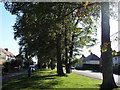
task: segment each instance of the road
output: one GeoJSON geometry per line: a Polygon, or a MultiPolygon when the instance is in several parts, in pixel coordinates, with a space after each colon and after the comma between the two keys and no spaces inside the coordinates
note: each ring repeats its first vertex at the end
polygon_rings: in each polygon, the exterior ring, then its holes
{"type": "MultiPolygon", "coordinates": [[[[98,79],[102,80],[103,78],[102,77],[102,73],[100,72],[95,72],[88,70],[72,70],[72,74],[73,73],[85,76],[92,78],[98,79]]],[[[113,74],[115,81],[119,86],[120,84],[120,75],[113,74]]]]}

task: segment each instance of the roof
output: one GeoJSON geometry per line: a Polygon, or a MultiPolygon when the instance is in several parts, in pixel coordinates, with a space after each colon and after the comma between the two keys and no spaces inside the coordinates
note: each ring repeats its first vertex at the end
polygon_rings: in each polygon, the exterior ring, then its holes
{"type": "Polygon", "coordinates": [[[5,49],[0,48],[0,52],[2,52],[6,55],[12,57],[14,57],[14,54],[10,52],[5,50],[5,49]]]}
{"type": "Polygon", "coordinates": [[[91,60],[100,60],[100,59],[97,55],[93,54],[90,55],[84,58],[84,61],[91,60]]]}

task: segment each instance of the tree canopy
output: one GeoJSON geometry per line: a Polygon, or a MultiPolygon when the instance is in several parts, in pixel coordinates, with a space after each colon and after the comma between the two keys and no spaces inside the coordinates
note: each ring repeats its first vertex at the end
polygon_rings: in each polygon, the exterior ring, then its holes
{"type": "MultiPolygon", "coordinates": [[[[57,59],[56,49],[61,49],[57,51],[61,51],[59,58],[61,57],[61,60],[65,58],[65,49],[66,47],[68,58],[72,58],[73,51],[77,53],[79,52],[79,48],[83,48],[84,45],[93,45],[95,42],[96,38],[95,38],[91,36],[96,34],[96,27],[95,20],[97,20],[99,13],[100,7],[96,3],[80,2],[71,3],[67,2],[62,3],[58,2],[50,2],[52,3],[44,2],[23,2],[19,3],[17,2],[14,2],[10,3],[5,3],[5,8],[13,14],[17,15],[16,22],[13,27],[14,29],[14,38],[19,40],[20,49],[20,53],[25,53],[25,55],[28,59],[36,55],[39,57],[39,62],[49,61],[51,58],[55,60],[57,59]],[[60,44],[57,48],[55,46],[59,44],[60,44]],[[65,39],[67,43],[65,44],[64,44],[65,39]],[[79,23],[80,25],[77,24],[79,23]]],[[[64,62],[64,61],[65,60],[61,61],[64,62]]]]}

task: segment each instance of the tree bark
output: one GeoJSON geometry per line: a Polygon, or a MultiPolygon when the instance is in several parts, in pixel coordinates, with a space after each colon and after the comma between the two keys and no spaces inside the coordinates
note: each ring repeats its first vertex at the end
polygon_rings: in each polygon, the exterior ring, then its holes
{"type": "Polygon", "coordinates": [[[70,73],[70,70],[68,58],[68,50],[67,45],[68,47],[67,38],[67,29],[65,25],[65,63],[66,73],[70,73]]]}
{"type": "Polygon", "coordinates": [[[61,34],[58,34],[57,37],[57,47],[56,45],[57,53],[57,72],[58,76],[62,76],[65,75],[63,71],[62,63],[61,56],[61,34]]]}
{"type": "Polygon", "coordinates": [[[72,42],[70,48],[70,56],[69,63],[70,73],[71,71],[71,61],[73,54],[73,48],[74,42],[73,44],[74,38],[74,34],[72,34],[72,42]]]}
{"type": "Polygon", "coordinates": [[[102,19],[101,23],[102,29],[102,34],[101,41],[102,39],[101,48],[101,53],[102,63],[102,67],[103,81],[100,89],[103,90],[110,90],[117,87],[117,85],[115,83],[113,76],[112,60],[112,52],[110,40],[110,33],[109,18],[109,2],[102,2],[101,5],[101,14],[102,18],[100,19],[102,19]]]}
{"type": "Polygon", "coordinates": [[[38,64],[37,64],[39,69],[42,69],[42,63],[39,53],[37,56],[38,60],[38,64]]]}

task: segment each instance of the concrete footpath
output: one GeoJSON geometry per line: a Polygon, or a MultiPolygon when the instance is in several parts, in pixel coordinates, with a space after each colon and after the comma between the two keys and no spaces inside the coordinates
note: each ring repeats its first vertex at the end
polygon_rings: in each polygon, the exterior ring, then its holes
{"type": "MultiPolygon", "coordinates": [[[[72,74],[73,73],[85,76],[92,78],[98,79],[102,80],[103,78],[102,77],[102,73],[100,72],[95,72],[88,70],[72,70],[72,74]]],[[[113,74],[115,81],[119,86],[120,84],[120,75],[113,74]]]]}
{"type": "Polygon", "coordinates": [[[23,74],[27,74],[28,72],[28,70],[26,69],[24,70],[22,70],[18,72],[12,73],[8,73],[8,74],[1,77],[2,78],[2,82],[3,82],[10,79],[11,78],[15,77],[16,76],[22,75],[23,74]]]}

